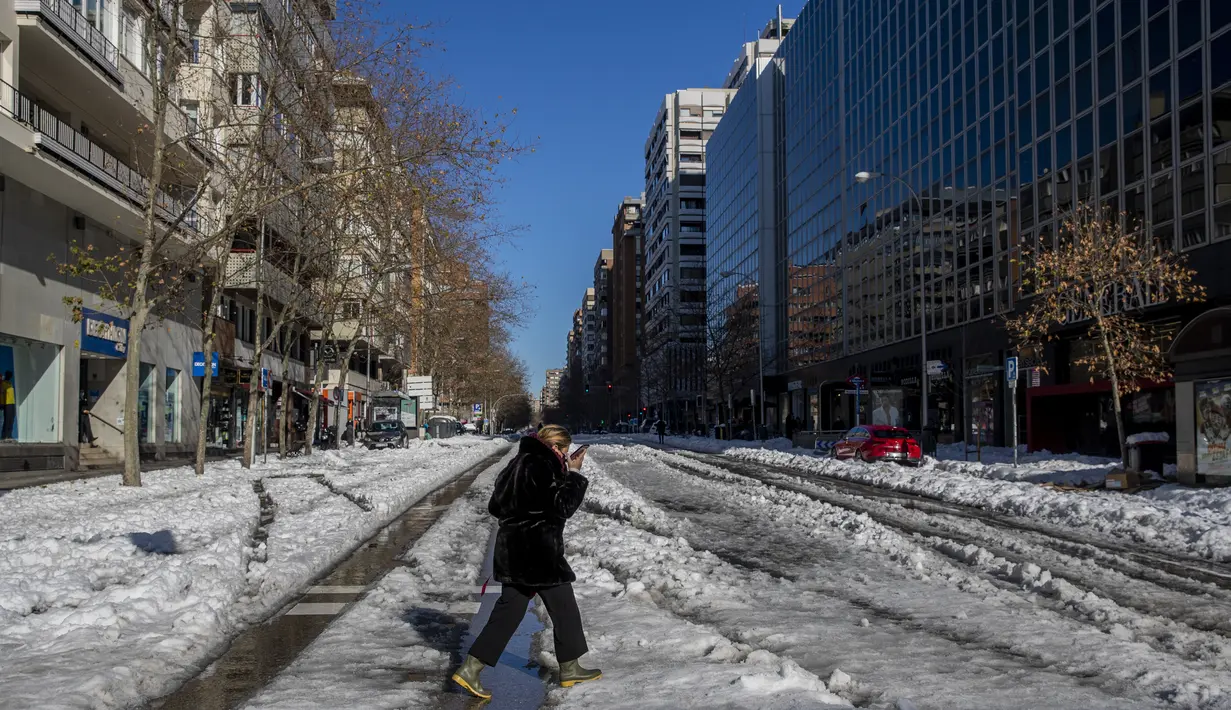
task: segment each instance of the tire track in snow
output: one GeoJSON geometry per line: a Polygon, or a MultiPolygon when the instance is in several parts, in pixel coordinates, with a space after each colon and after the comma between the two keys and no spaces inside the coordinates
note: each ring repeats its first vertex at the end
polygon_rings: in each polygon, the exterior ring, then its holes
{"type": "MultiPolygon", "coordinates": [[[[1108,578],[1098,579],[1099,570],[1089,570],[1088,559],[1030,542],[1024,538],[1008,539],[995,527],[941,513],[924,514],[891,506],[875,498],[787,484],[730,467],[722,464],[712,465],[727,474],[806,496],[815,501],[863,514],[883,525],[919,539],[932,550],[975,571],[1007,591],[1021,592],[1025,587],[1038,595],[1036,602],[1056,612],[1120,638],[1144,641],[1159,651],[1222,669],[1231,669],[1231,616],[1225,610],[1231,607],[1231,595],[1212,585],[1199,585],[1199,589],[1176,589],[1197,584],[1179,579],[1174,587],[1154,581],[1167,573],[1139,569],[1134,576],[1112,568],[1102,570],[1108,578]],[[1151,599],[1165,603],[1164,608],[1148,603],[1151,599]]],[[[682,463],[662,459],[662,463],[682,473],[724,483],[687,458],[682,463]]]]}
{"type": "Polygon", "coordinates": [[[682,450],[672,450],[650,446],[652,450],[668,455],[709,464],[733,473],[794,490],[791,479],[815,483],[865,498],[885,499],[906,508],[930,514],[944,514],[957,518],[981,522],[1014,534],[1025,532],[1045,536],[1051,544],[1071,550],[1086,550],[1088,554],[1095,554],[1106,564],[1122,564],[1121,559],[1130,561],[1139,570],[1159,571],[1173,578],[1201,585],[1210,584],[1231,591],[1231,567],[1225,564],[1183,555],[1168,554],[1156,549],[1146,551],[1068,532],[1055,527],[971,506],[913,493],[889,489],[774,463],[743,461],[722,456],[682,450]],[[766,476],[767,471],[778,475],[766,476]]]}
{"type": "MultiPolygon", "coordinates": [[[[813,580],[802,584],[809,591],[856,606],[911,631],[922,632],[968,648],[995,653],[1053,673],[1062,674],[1112,693],[1125,686],[1154,694],[1156,700],[1185,706],[1196,697],[1191,707],[1231,707],[1231,701],[1202,677],[1209,671],[1189,666],[1195,662],[1207,667],[1211,659],[1166,661],[1156,656],[1152,665],[1176,667],[1174,673],[1149,674],[1145,677],[1111,663],[1094,663],[1095,649],[1123,644],[1126,639],[1090,630],[1094,635],[1075,641],[1068,657],[1057,657],[1054,650],[1024,630],[1007,629],[1012,633],[986,635],[986,629],[973,631],[940,618],[918,617],[883,604],[847,586],[826,585],[813,580]],[[1194,693],[1187,691],[1204,687],[1194,693]]],[[[678,475],[731,486],[730,506],[743,502],[782,508],[780,520],[803,524],[797,513],[821,503],[810,515],[842,535],[865,535],[864,548],[887,555],[905,566],[922,565],[930,556],[929,575],[947,578],[946,583],[961,592],[985,595],[989,593],[1010,594],[1020,605],[1021,591],[981,573],[972,576],[953,565],[951,556],[920,552],[905,556],[907,548],[918,549],[915,533],[904,533],[890,524],[882,526],[860,511],[816,500],[816,496],[713,467],[708,471],[681,470],[653,452],[655,462],[678,475]],[[767,490],[779,490],[779,494],[763,495],[767,490]],[[824,510],[843,511],[837,516],[824,510]],[[880,532],[867,526],[883,527],[880,532]]],[[[693,548],[722,558],[722,550],[717,551],[698,533],[687,536],[693,548]]],[[[651,526],[640,525],[635,520],[623,520],[653,534],[680,535],[651,526]]],[[[635,576],[639,571],[632,567],[623,573],[635,576]]],[[[749,569],[734,560],[732,566],[749,569]]],[[[676,600],[687,606],[687,600],[676,600]]],[[[620,521],[622,516],[609,516],[620,521]]]]}

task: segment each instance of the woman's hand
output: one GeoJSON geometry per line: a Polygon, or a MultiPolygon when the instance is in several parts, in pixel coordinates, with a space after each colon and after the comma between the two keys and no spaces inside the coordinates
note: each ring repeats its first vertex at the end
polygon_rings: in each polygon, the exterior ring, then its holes
{"type": "Polygon", "coordinates": [[[580,471],[586,455],[587,454],[587,450],[583,448],[577,452],[572,456],[568,457],[566,461],[567,466],[570,471],[580,471]]]}

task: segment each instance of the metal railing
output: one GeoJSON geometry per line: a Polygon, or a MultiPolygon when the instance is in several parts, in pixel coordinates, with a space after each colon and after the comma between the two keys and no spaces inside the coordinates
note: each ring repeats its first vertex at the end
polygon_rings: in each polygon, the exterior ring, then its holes
{"type": "MultiPolygon", "coordinates": [[[[0,81],[0,113],[30,127],[36,132],[35,141],[40,147],[96,182],[109,188],[140,208],[146,204],[150,184],[147,178],[40,106],[32,99],[5,82],[0,81]]],[[[158,188],[156,192],[159,216],[170,223],[184,215],[182,225],[199,230],[203,221],[196,208],[158,188]]]]}
{"type": "Polygon", "coordinates": [[[15,10],[20,13],[39,13],[48,17],[59,30],[69,35],[69,39],[110,65],[109,67],[118,77],[118,48],[79,11],[75,8],[70,0],[15,0],[15,10]]]}

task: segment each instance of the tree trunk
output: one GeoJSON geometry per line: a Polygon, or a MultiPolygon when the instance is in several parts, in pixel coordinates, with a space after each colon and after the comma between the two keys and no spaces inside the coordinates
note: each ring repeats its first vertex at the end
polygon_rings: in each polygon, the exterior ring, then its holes
{"type": "MultiPolygon", "coordinates": [[[[340,373],[338,386],[344,393],[348,382],[349,364],[356,348],[358,337],[350,339],[346,353],[340,359],[340,373]]],[[[340,416],[335,435],[335,446],[340,447],[346,423],[350,421],[350,400],[349,396],[342,401],[341,405],[346,411],[345,416],[340,416]]]]}
{"type": "MultiPolygon", "coordinates": [[[[254,351],[252,371],[249,380],[248,410],[245,425],[245,437],[242,460],[242,466],[247,469],[253,466],[256,442],[255,438],[257,434],[257,415],[259,403],[260,375],[263,357],[265,337],[263,330],[264,281],[261,274],[264,269],[259,258],[256,267],[257,272],[254,276],[257,280],[257,304],[255,317],[256,331],[254,338],[254,351]]],[[[264,241],[263,228],[260,237],[264,241]]]]}
{"type": "Polygon", "coordinates": [[[312,400],[309,411],[305,447],[305,453],[310,455],[313,450],[313,444],[318,422],[318,413],[323,385],[324,373],[324,364],[318,354],[315,360],[312,393],[312,400]]]}
{"type": "Polygon", "coordinates": [[[198,476],[204,475],[207,441],[208,420],[211,409],[212,364],[211,362],[215,335],[212,323],[212,317],[213,308],[207,320],[210,324],[203,340],[203,351],[204,373],[202,382],[200,414],[194,470],[198,476]]]}
{"type": "Polygon", "coordinates": [[[216,330],[214,326],[214,314],[221,301],[221,295],[225,286],[226,272],[230,251],[233,244],[233,230],[225,241],[217,269],[218,276],[211,293],[210,303],[203,319],[203,360],[205,364],[201,395],[200,414],[195,463],[195,471],[197,475],[204,475],[207,444],[208,420],[211,411],[212,363],[213,348],[216,338],[216,330]]]}
{"type": "Polygon", "coordinates": [[[283,376],[283,389],[280,408],[281,416],[281,424],[279,428],[279,459],[285,460],[288,456],[292,437],[290,417],[291,405],[291,398],[293,394],[293,386],[288,375],[289,371],[290,350],[289,343],[284,343],[281,364],[283,376]]]}
{"type": "Polygon", "coordinates": [[[1099,317],[1098,326],[1103,347],[1108,366],[1112,389],[1113,409],[1116,422],[1118,437],[1118,443],[1121,455],[1121,463],[1124,468],[1128,468],[1128,455],[1121,406],[1119,379],[1116,373],[1115,363],[1103,319],[1099,317]]]}

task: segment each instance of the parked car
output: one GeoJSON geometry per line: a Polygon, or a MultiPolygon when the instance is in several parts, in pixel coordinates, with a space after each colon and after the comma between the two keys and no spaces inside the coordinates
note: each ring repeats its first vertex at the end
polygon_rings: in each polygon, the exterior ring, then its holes
{"type": "Polygon", "coordinates": [[[381,421],[372,423],[370,428],[366,431],[365,445],[368,449],[373,450],[381,448],[405,448],[408,443],[408,435],[402,424],[397,421],[381,421]]]}
{"type": "Polygon", "coordinates": [[[922,450],[919,444],[905,428],[880,425],[856,426],[835,443],[831,450],[831,456],[838,459],[855,459],[868,462],[883,461],[891,461],[918,466],[922,461],[922,450]]]}

